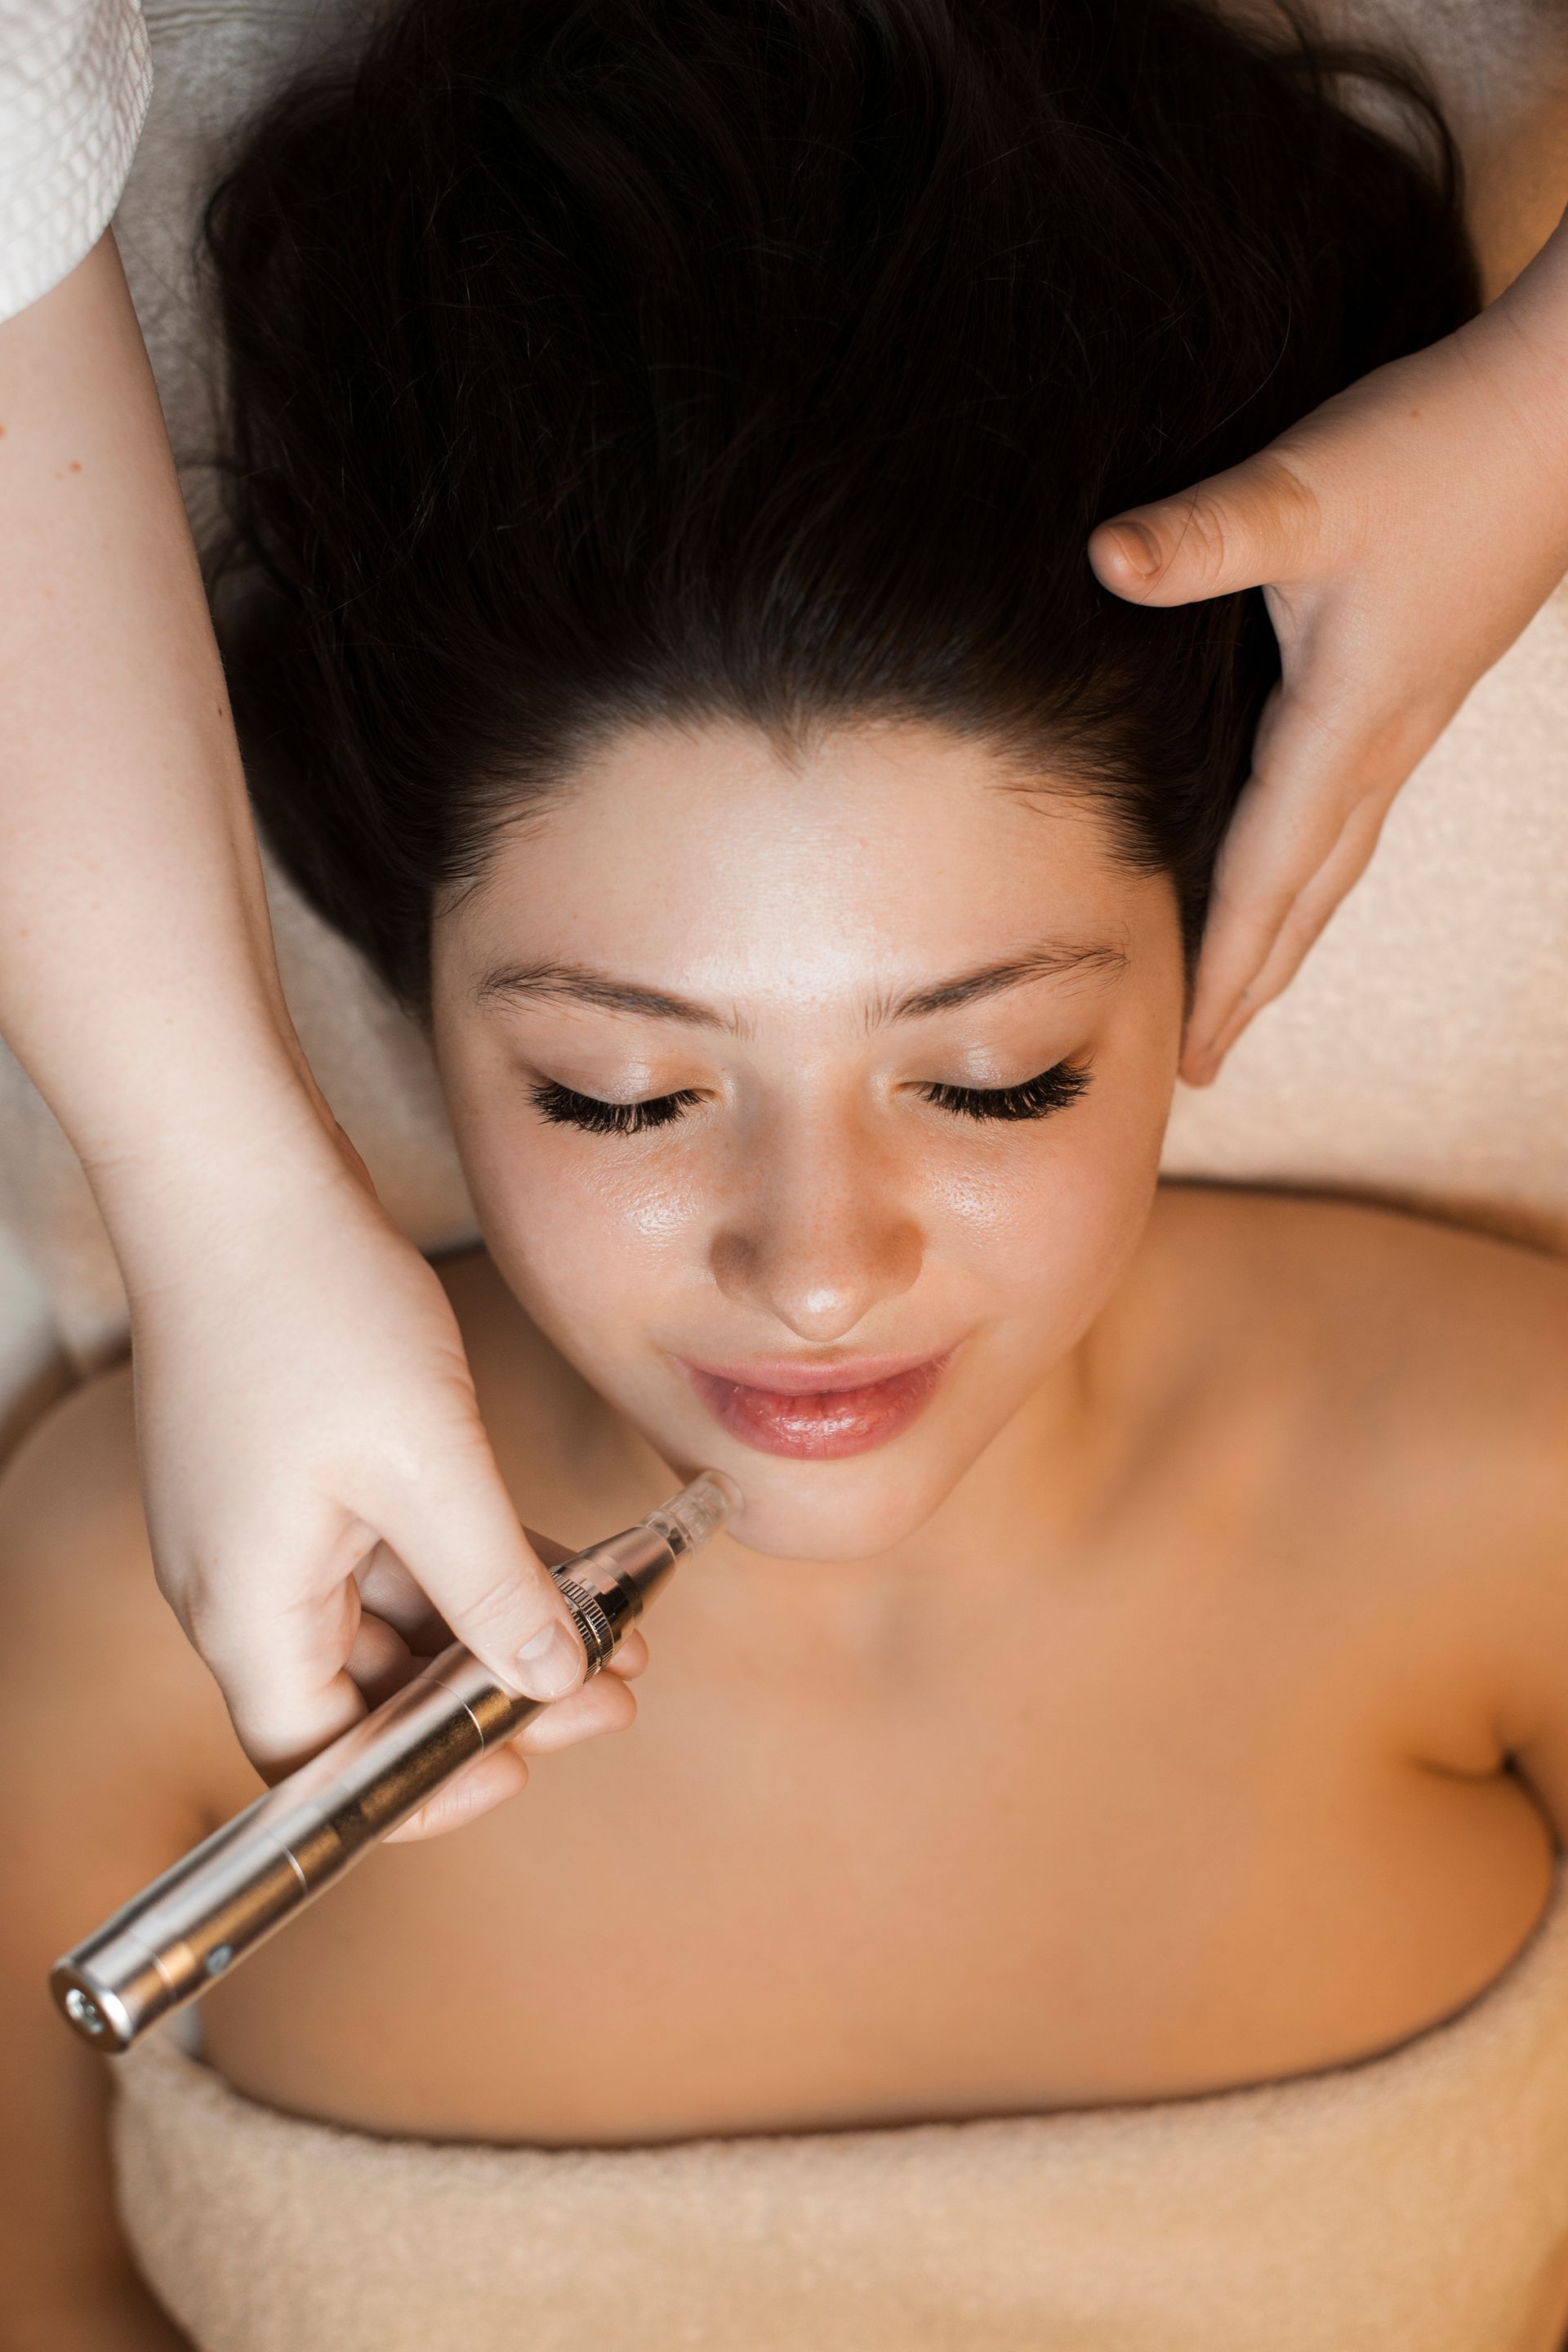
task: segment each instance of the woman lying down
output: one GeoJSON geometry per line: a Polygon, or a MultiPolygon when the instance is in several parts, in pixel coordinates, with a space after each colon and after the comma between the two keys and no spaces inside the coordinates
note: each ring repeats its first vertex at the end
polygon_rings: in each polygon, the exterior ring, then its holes
{"type": "MultiPolygon", "coordinates": [[[[1568,1276],[1521,1251],[1346,1202],[1155,1187],[1186,987],[1217,845],[1271,677],[1272,635],[1252,601],[1143,613],[1096,586],[1082,548],[1096,517],[1221,467],[1383,359],[1436,338],[1474,299],[1445,145],[1416,97],[1385,86],[1377,133],[1342,110],[1321,58],[1255,43],[1170,0],[418,0],[346,78],[287,96],[249,137],[212,233],[233,365],[237,541],[262,588],[234,646],[279,852],[388,983],[427,1018],[487,1244],[446,1271],[485,1412],[521,1512],[582,1543],[712,1465],[745,1497],[651,1620],[653,1658],[632,1735],[539,1762],[526,1797],[377,1853],[212,1995],[121,2063],[98,2061],[47,2011],[47,1965],[257,1789],[215,1691],[153,1589],[134,1471],[129,1383],[119,1375],[76,1396],[35,1439],[0,1496],[5,1960],[15,2084],[4,2114],[7,2345],[50,2351],[1050,2347],[1051,2352],[1550,2352],[1568,2318],[1568,1276]]],[[[443,1631],[409,1616],[394,1565],[368,1576],[356,1668],[373,1697],[443,1631]]],[[[605,1676],[545,1717],[535,1748],[632,1726],[629,1677],[605,1676]]],[[[454,1787],[449,1811],[521,1781],[510,1753],[454,1787]]]]}

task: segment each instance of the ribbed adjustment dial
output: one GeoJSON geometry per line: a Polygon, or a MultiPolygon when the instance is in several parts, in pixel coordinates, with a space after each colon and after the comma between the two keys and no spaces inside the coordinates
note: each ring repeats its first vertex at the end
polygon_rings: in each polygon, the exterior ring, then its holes
{"type": "Polygon", "coordinates": [[[587,1655],[587,1675],[595,1675],[612,1655],[616,1646],[615,1633],[598,1594],[557,1571],[555,1580],[571,1610],[587,1655]]]}

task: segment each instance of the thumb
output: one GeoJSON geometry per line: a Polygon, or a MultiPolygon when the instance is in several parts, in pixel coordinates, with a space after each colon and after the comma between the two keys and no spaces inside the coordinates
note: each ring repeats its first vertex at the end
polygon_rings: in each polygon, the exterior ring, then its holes
{"type": "Polygon", "coordinates": [[[488,1446],[479,1442],[455,1470],[416,1496],[381,1533],[458,1642],[472,1651],[501,1681],[540,1700],[558,1699],[581,1683],[587,1664],[583,1645],[560,1590],[525,1538],[488,1446]]]}
{"type": "Polygon", "coordinates": [[[1300,475],[1271,448],[1172,498],[1129,510],[1098,526],[1088,543],[1090,564],[1104,587],[1131,601],[1161,607],[1205,600],[1258,586],[1284,584],[1305,576],[1319,551],[1321,533],[1320,501],[1300,475]]]}

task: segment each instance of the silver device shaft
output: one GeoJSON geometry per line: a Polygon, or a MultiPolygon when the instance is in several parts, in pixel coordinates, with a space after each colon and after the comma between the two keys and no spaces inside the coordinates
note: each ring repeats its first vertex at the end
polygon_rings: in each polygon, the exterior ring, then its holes
{"type": "MultiPolygon", "coordinates": [[[[331,1885],[462,1768],[511,1738],[543,1704],[502,1685],[462,1644],[453,1644],[387,1701],[196,1847],[56,1964],[49,1981],[57,2004],[77,2032],[100,2052],[123,2053],[155,2020],[190,2002],[331,1885]]],[[[590,1676],[600,1670],[679,1559],[718,1530],[731,1509],[731,1494],[715,1474],[703,1474],[639,1525],[589,1548],[552,1570],[585,1646],[590,1676]]]]}

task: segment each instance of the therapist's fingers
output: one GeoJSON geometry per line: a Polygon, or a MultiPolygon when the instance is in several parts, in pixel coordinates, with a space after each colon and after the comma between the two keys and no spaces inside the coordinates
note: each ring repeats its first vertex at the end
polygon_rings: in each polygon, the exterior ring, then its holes
{"type": "Polygon", "coordinates": [[[1380,773],[1371,773],[1364,760],[1349,769],[1343,742],[1311,712],[1277,691],[1258,735],[1258,765],[1240,796],[1217,861],[1184,1043],[1182,1076],[1191,1085],[1209,1084],[1252,1018],[1287,987],[1336,909],[1364,872],[1413,755],[1391,740],[1380,773]]]}
{"type": "Polygon", "coordinates": [[[358,1718],[365,1703],[349,1664],[362,1627],[361,1574],[380,1592],[397,1636],[424,1649],[444,1631],[475,1653],[500,1682],[545,1701],[563,1696],[581,1683],[587,1663],[565,1601],[527,1543],[478,1425],[472,1433],[448,1429],[437,1474],[422,1480],[400,1459],[379,1480],[366,1480],[363,1461],[348,1504],[321,1494],[269,1521],[266,1544],[236,1545],[223,1559],[222,1572],[180,1576],[161,1570],[164,1590],[222,1688],[242,1745],[266,1778],[278,1780],[358,1718]]]}
{"type": "Polygon", "coordinates": [[[1368,862],[1394,798],[1480,677],[1519,635],[1568,563],[1568,221],[1491,307],[1429,349],[1391,362],[1330,399],[1254,457],[1178,493],[1107,519],[1089,539],[1090,563],[1107,590],[1146,607],[1165,607],[1261,588],[1279,644],[1282,682],[1258,730],[1249,780],[1219,859],[1184,1050],[1184,1076],[1209,1079],[1255,1013],[1280,992],[1368,862]]]}
{"type": "Polygon", "coordinates": [[[414,1843],[467,1825],[519,1793],[528,1781],[527,1755],[549,1753],[584,1740],[628,1729],[636,1718],[636,1700],[624,1681],[607,1670],[571,1696],[543,1708],[510,1743],[480,1759],[452,1780],[384,1842],[414,1843]]]}
{"type": "Polygon", "coordinates": [[[1282,866],[1274,864],[1266,833],[1258,841],[1239,835],[1226,848],[1235,898],[1217,901],[1202,953],[1210,969],[1205,984],[1202,972],[1184,1046],[1181,1075],[1190,1086],[1212,1084],[1225,1059],[1257,1013],[1284,992],[1347,894],[1365,871],[1378,839],[1379,818],[1366,804],[1352,811],[1320,862],[1301,876],[1289,854],[1282,866]]]}
{"type": "Polygon", "coordinates": [[[1178,605],[1304,576],[1335,559],[1350,517],[1331,507],[1325,509],[1315,489],[1275,447],[1171,498],[1126,511],[1097,527],[1089,542],[1089,562],[1103,585],[1131,602],[1158,606],[1178,605]]]}
{"type": "Polygon", "coordinates": [[[587,1662],[566,1601],[525,1538],[475,1411],[466,1420],[456,1408],[448,1422],[439,1459],[415,1465],[413,1475],[388,1482],[380,1498],[375,1524],[452,1633],[502,1681],[536,1698],[552,1701],[581,1683],[587,1662]]]}
{"type": "MultiPolygon", "coordinates": [[[[347,1664],[349,1673],[368,1697],[370,1683],[385,1684],[390,1672],[392,1689],[452,1644],[455,1635],[402,1561],[384,1544],[378,1544],[367,1562],[354,1572],[363,1613],[347,1664]]],[[[635,1626],[625,1635],[604,1670],[631,1680],[645,1671],[649,1653],[642,1632],[635,1626]]],[[[524,1531],[535,1555],[552,1569],[574,1556],[572,1549],[526,1528],[524,1531]]]]}
{"type": "MultiPolygon", "coordinates": [[[[629,1728],[636,1717],[636,1701],[625,1685],[646,1669],[649,1651],[640,1629],[632,1628],[601,1674],[565,1698],[542,1708],[505,1747],[468,1766],[384,1842],[416,1843],[463,1827],[520,1793],[527,1782],[526,1755],[552,1753],[584,1740],[629,1728]]],[[[356,1580],[363,1603],[346,1666],[366,1706],[374,1708],[402,1687],[449,1643],[449,1630],[433,1616],[422,1593],[400,1561],[382,1546],[356,1580]]],[[[535,1549],[555,1559],[570,1557],[569,1549],[530,1533],[535,1549]]]]}
{"type": "Polygon", "coordinates": [[[241,1743],[265,1778],[276,1780],[358,1719],[365,1702],[348,1666],[363,1606],[357,1576],[385,1585],[394,1558],[417,1590],[386,1601],[392,1621],[421,1645],[441,1626],[476,1653],[500,1681],[547,1702],[577,1686],[587,1664],[564,1598],[527,1540],[488,1444],[455,1315],[439,1277],[391,1228],[370,1195],[334,1161],[320,1188],[281,1181],[260,1153],[242,1215],[196,1195],[184,1218],[185,1244],[138,1267],[132,1289],[139,1438],[149,1525],[161,1587],[221,1686],[241,1743]]]}
{"type": "Polygon", "coordinates": [[[387,1845],[419,1843],[467,1826],[520,1793],[528,1782],[528,1767],[512,1747],[506,1747],[482,1758],[446,1784],[428,1801],[382,1842],[387,1845]]]}

